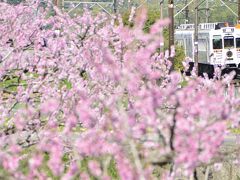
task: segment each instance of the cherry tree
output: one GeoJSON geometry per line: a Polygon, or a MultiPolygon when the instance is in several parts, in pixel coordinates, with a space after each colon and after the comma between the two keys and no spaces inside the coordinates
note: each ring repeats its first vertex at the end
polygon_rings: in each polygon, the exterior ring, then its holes
{"type": "Polygon", "coordinates": [[[168,19],[159,21],[152,26],[149,34],[145,34],[142,30],[146,17],[146,11],[142,9],[141,16],[136,16],[133,28],[124,27],[120,20],[112,20],[102,14],[93,17],[87,10],[82,16],[71,17],[46,1],[35,2],[30,1],[15,6],[4,3],[0,3],[0,77],[1,81],[0,88],[0,156],[1,176],[22,179],[43,179],[54,177],[60,179],[71,179],[75,178],[86,179],[93,177],[100,179],[109,179],[113,178],[109,172],[109,167],[114,165],[118,178],[123,179],[149,179],[154,178],[153,171],[154,167],[170,164],[171,168],[165,171],[161,178],[171,179],[177,176],[179,172],[184,172],[190,176],[198,166],[221,162],[225,156],[220,150],[225,137],[229,132],[229,124],[238,128],[239,120],[239,100],[234,93],[234,88],[230,83],[233,76],[228,76],[224,78],[215,77],[211,79],[194,75],[189,77],[177,72],[170,72],[171,62],[167,61],[169,56],[174,56],[174,49],[169,53],[158,53],[157,49],[163,40],[161,29],[169,23],[168,19]]]}

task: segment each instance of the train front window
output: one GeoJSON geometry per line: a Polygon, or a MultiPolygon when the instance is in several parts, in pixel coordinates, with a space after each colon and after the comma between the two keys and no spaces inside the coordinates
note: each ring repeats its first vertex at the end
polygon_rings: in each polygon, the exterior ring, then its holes
{"type": "Polygon", "coordinates": [[[213,36],[213,49],[222,49],[222,39],[220,35],[215,35],[217,36],[213,36]]]}
{"type": "Polygon", "coordinates": [[[240,48],[240,38],[236,38],[236,48],[240,48]]]}
{"type": "Polygon", "coordinates": [[[225,50],[227,48],[234,48],[234,37],[232,36],[225,36],[224,39],[224,46],[225,50]]]}

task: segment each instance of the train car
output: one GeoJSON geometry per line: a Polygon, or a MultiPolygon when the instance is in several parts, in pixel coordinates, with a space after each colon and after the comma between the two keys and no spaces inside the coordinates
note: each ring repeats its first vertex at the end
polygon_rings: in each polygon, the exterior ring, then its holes
{"type": "MultiPolygon", "coordinates": [[[[235,27],[226,27],[221,23],[203,23],[199,24],[198,31],[198,61],[201,73],[205,72],[209,73],[213,73],[214,69],[213,66],[220,66],[227,71],[235,70],[236,72],[240,71],[240,29],[235,27]]],[[[182,24],[175,32],[175,36],[176,44],[183,46],[186,56],[191,58],[194,63],[194,24],[182,24]]]]}

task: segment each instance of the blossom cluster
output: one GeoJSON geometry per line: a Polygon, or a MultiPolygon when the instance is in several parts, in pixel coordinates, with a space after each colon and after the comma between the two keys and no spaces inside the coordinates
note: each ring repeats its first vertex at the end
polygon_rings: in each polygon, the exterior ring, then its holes
{"type": "Polygon", "coordinates": [[[228,131],[227,127],[229,122],[238,126],[239,108],[239,99],[232,93],[233,89],[230,83],[231,77],[223,79],[191,76],[187,77],[179,72],[170,72],[171,66],[168,53],[158,53],[158,48],[163,39],[161,29],[169,23],[168,19],[157,21],[152,27],[149,34],[145,34],[142,30],[146,17],[146,11],[142,9],[142,15],[135,18],[135,26],[130,29],[122,25],[120,18],[118,23],[102,14],[93,17],[87,10],[83,15],[76,17],[71,17],[48,2],[28,2],[14,6],[0,2],[0,80],[0,166],[4,171],[4,176],[20,179],[45,179],[49,177],[58,177],[65,180],[75,178],[88,179],[92,177],[103,179],[111,179],[109,172],[109,165],[114,164],[117,176],[123,179],[153,179],[153,171],[155,164],[169,163],[175,167],[165,176],[172,177],[181,169],[191,172],[203,163],[211,162],[215,157],[221,156],[219,149],[228,131]],[[162,161],[163,157],[168,157],[166,161],[162,161]],[[82,165],[86,160],[87,166],[82,165]]]}

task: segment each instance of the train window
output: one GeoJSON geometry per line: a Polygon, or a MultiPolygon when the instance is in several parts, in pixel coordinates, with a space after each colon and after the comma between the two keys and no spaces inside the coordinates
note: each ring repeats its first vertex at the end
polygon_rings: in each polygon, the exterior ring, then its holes
{"type": "Polygon", "coordinates": [[[236,38],[236,48],[240,48],[240,38],[236,38]]]}
{"type": "Polygon", "coordinates": [[[213,49],[222,49],[222,39],[220,35],[215,35],[217,36],[213,36],[213,49]]]}
{"type": "Polygon", "coordinates": [[[232,36],[225,36],[224,39],[224,48],[234,48],[234,37],[232,36]]]}

